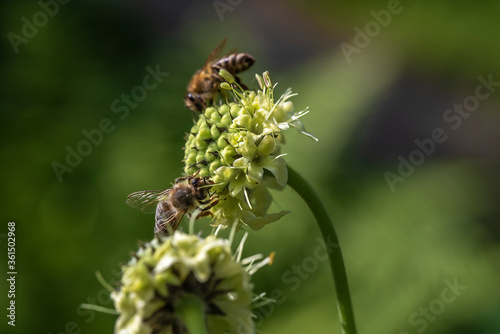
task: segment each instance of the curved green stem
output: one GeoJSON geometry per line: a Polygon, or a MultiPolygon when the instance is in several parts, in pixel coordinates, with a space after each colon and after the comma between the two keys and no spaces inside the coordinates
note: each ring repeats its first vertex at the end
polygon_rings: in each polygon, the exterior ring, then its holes
{"type": "Polygon", "coordinates": [[[319,226],[326,245],[334,245],[335,250],[329,251],[329,257],[330,265],[333,275],[335,288],[337,296],[337,303],[340,321],[342,328],[342,333],[347,334],[355,334],[356,332],[354,316],[345,268],[339,241],[331,219],[322,201],[306,181],[294,170],[288,166],[288,183],[302,198],[307,204],[309,208],[312,212],[319,226]]]}
{"type": "Polygon", "coordinates": [[[178,302],[176,308],[176,312],[179,317],[182,321],[187,329],[189,334],[209,334],[206,327],[205,312],[205,306],[202,300],[197,297],[193,295],[184,295],[178,302]]]}

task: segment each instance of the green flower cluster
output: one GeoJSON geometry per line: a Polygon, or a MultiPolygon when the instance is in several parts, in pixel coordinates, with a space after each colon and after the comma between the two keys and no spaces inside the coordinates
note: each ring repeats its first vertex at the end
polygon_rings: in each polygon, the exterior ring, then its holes
{"type": "Polygon", "coordinates": [[[272,201],[268,188],[281,189],[287,184],[288,172],[286,163],[281,152],[281,145],[284,141],[282,132],[292,127],[316,140],[313,136],[306,132],[299,118],[307,113],[307,109],[299,112],[295,112],[292,102],[287,100],[294,95],[289,88],[276,102],[273,95],[274,89],[267,71],[262,77],[256,76],[262,90],[256,91],[235,90],[234,78],[223,69],[220,73],[229,83],[223,83],[220,87],[232,90],[237,101],[206,109],[189,133],[185,147],[184,170],[187,175],[197,173],[201,176],[210,178],[214,183],[213,189],[219,197],[219,204],[212,208],[215,224],[220,225],[230,225],[241,222],[255,229],[260,229],[266,224],[278,220],[289,211],[283,211],[272,214],[266,213],[272,201]]]}
{"type": "Polygon", "coordinates": [[[251,332],[253,325],[251,318],[252,288],[250,281],[251,268],[242,265],[231,252],[229,240],[219,239],[212,235],[204,239],[194,235],[189,235],[176,231],[172,236],[155,239],[141,248],[128,264],[124,265],[122,269],[123,273],[119,290],[112,292],[111,296],[119,315],[115,328],[115,333],[188,333],[179,315],[179,305],[186,296],[198,298],[204,305],[207,328],[210,333],[236,333],[238,326],[246,325],[245,332],[251,332]]]}
{"type": "MultiPolygon", "coordinates": [[[[250,277],[262,266],[272,263],[274,254],[265,258],[260,253],[241,260],[245,234],[235,254],[231,252],[231,241],[240,224],[245,224],[256,230],[283,217],[288,211],[267,213],[272,201],[269,189],[283,189],[288,181],[288,168],[281,149],[284,142],[283,132],[293,127],[303,134],[317,140],[314,136],[306,132],[299,118],[308,113],[307,109],[296,112],[290,98],[294,95],[289,88],[275,102],[273,85],[267,72],[256,77],[261,89],[256,91],[242,89],[230,73],[222,69],[218,74],[226,80],[220,88],[232,91],[236,102],[230,102],[205,109],[188,135],[185,148],[184,171],[186,175],[197,175],[187,187],[191,187],[196,197],[194,204],[182,212],[191,215],[191,225],[197,217],[190,209],[205,213],[209,207],[215,224],[221,226],[233,226],[229,240],[210,235],[206,238],[177,231],[168,236],[159,236],[140,248],[130,261],[122,267],[122,276],[119,288],[110,293],[119,317],[115,324],[115,333],[166,334],[181,334],[195,331],[193,324],[203,327],[210,333],[254,333],[251,308],[271,301],[262,294],[254,297],[250,277]],[[207,187],[208,200],[203,198],[202,187],[207,187]]],[[[141,204],[149,203],[151,192],[140,192],[141,204]]],[[[170,215],[176,208],[173,203],[162,202],[167,209],[170,215]]],[[[161,216],[163,207],[156,214],[161,216]]]]}

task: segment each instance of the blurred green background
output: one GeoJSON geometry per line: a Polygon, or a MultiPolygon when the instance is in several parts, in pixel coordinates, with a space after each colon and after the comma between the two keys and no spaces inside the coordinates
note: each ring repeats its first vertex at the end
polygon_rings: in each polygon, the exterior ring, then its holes
{"type": "MultiPolygon", "coordinates": [[[[363,1],[220,1],[193,2],[173,1],[72,1],[65,4],[43,1],[3,1],[0,7],[3,36],[1,55],[1,108],[2,206],[0,224],[2,276],[6,275],[7,221],[16,221],[16,328],[7,325],[5,314],[0,325],[1,333],[112,333],[115,317],[78,308],[82,302],[113,306],[94,274],[99,270],[107,281],[116,281],[119,264],[127,261],[139,240],[151,240],[154,218],[128,207],[123,200],[133,191],[166,188],[182,173],[183,137],[192,125],[192,114],[182,105],[186,84],[220,40],[227,36],[228,48],[253,54],[257,61],[253,68],[242,76],[250,86],[257,87],[252,75],[269,69],[279,95],[289,86],[300,94],[292,100],[299,110],[309,106],[312,112],[303,118],[306,128],[320,139],[318,143],[289,130],[285,149],[289,163],[304,175],[323,198],[335,220],[345,257],[359,333],[500,333],[500,190],[500,86],[454,129],[443,118],[447,110],[475,95],[480,76],[500,82],[499,2],[363,1]],[[435,128],[443,128],[447,138],[407,176],[391,188],[383,173],[398,173],[399,157],[407,159],[418,149],[414,141],[429,138],[435,128]],[[124,94],[138,92],[149,67],[169,74],[126,112],[115,112],[111,105],[124,94]],[[78,149],[90,151],[59,179],[53,167],[55,161],[64,165],[68,149],[78,149]],[[99,128],[102,119],[109,119],[109,130],[89,148],[84,146],[85,132],[99,128]],[[445,288],[455,283],[461,287],[452,294],[445,288]],[[348,44],[356,52],[345,54],[340,48],[348,44]]],[[[264,333],[340,333],[331,276],[327,263],[314,258],[319,231],[310,213],[295,193],[288,189],[275,195],[276,204],[293,213],[257,232],[250,231],[245,254],[277,252],[274,265],[262,269],[254,276],[255,292],[283,292],[279,304],[258,310],[257,331],[264,333]]],[[[1,308],[6,313],[8,288],[5,279],[0,280],[1,308]]],[[[207,225],[208,218],[196,223],[199,227],[207,225]]]]}

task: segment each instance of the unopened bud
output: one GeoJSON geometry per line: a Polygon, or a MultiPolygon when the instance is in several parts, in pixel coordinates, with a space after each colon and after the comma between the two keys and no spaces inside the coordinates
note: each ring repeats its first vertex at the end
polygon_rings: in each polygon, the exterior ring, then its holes
{"type": "Polygon", "coordinates": [[[230,84],[228,82],[224,82],[220,84],[220,86],[221,88],[226,90],[230,90],[232,89],[230,84]]]}
{"type": "Polygon", "coordinates": [[[224,79],[230,84],[234,83],[235,81],[234,76],[230,73],[227,71],[223,69],[222,68],[219,72],[219,76],[220,76],[224,79]]]}
{"type": "Polygon", "coordinates": [[[267,71],[263,73],[263,77],[265,84],[268,88],[271,88],[272,87],[272,83],[269,72],[267,71]]]}
{"type": "Polygon", "coordinates": [[[255,76],[261,90],[265,89],[264,88],[264,85],[263,78],[257,74],[255,74],[255,76]]]}

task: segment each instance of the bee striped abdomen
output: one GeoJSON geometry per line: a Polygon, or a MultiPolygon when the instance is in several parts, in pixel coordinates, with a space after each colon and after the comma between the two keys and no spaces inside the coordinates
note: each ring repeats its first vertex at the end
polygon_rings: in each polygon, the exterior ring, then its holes
{"type": "Polygon", "coordinates": [[[232,54],[225,57],[217,61],[212,65],[212,69],[217,73],[222,69],[224,69],[233,74],[237,74],[242,72],[246,70],[252,66],[255,61],[254,57],[246,53],[239,53],[237,54],[232,54]]]}

